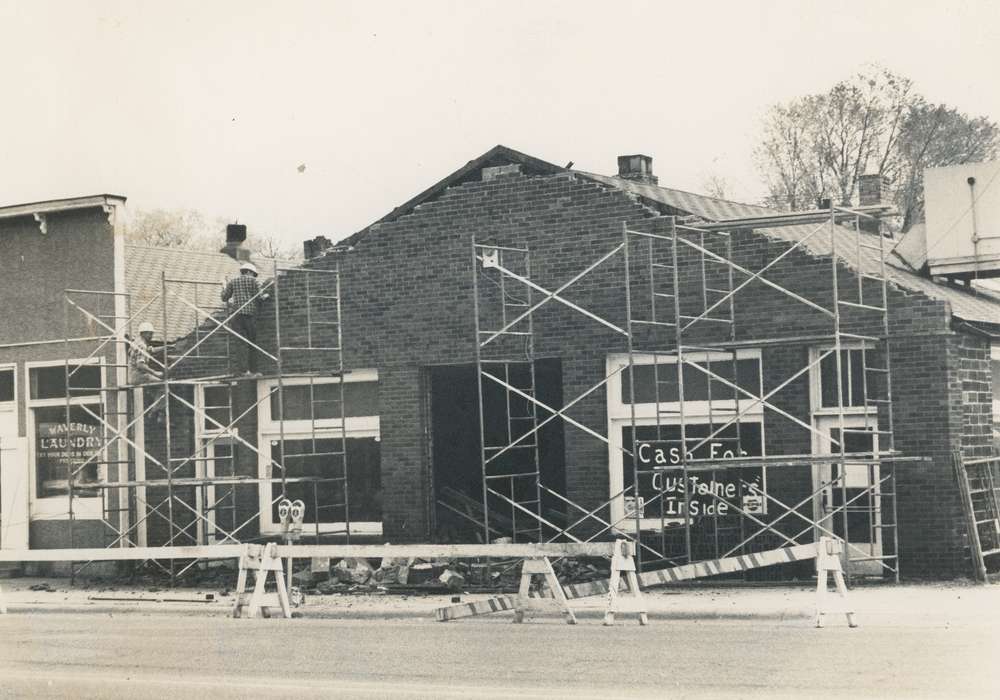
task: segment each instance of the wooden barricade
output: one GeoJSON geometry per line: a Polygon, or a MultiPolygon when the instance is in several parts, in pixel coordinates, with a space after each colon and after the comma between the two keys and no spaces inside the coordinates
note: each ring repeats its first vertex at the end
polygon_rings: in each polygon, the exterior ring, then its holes
{"type": "MultiPolygon", "coordinates": [[[[622,587],[627,583],[629,589],[634,590],[705,577],[816,558],[819,546],[816,542],[761,552],[688,564],[670,568],[639,573],[632,570],[637,581],[634,589],[627,573],[628,561],[634,562],[634,549],[630,549],[630,554],[627,559],[620,555],[617,562],[612,552],[612,578],[561,586],[562,592],[568,600],[598,595],[608,595],[610,601],[620,604],[622,587]],[[621,575],[624,571],[627,575],[624,581],[621,575]],[[612,594],[612,582],[615,590],[612,594]]],[[[438,621],[445,621],[509,610],[517,604],[513,596],[498,596],[486,600],[443,607],[435,611],[438,621]]],[[[530,592],[530,597],[546,597],[552,594],[546,589],[530,592]]],[[[634,543],[620,540],[616,544],[616,552],[622,546],[634,547],[634,543]]]]}
{"type": "Polygon", "coordinates": [[[497,612],[514,611],[514,622],[522,622],[525,611],[556,608],[565,615],[569,624],[576,624],[575,616],[567,600],[602,593],[608,593],[608,601],[604,624],[613,625],[616,613],[636,613],[641,625],[648,623],[647,613],[636,573],[634,543],[624,540],[617,540],[611,547],[611,581],[595,582],[596,588],[588,584],[564,586],[560,584],[548,559],[544,557],[527,558],[523,561],[519,591],[516,596],[504,595],[470,603],[447,606],[436,610],[436,619],[441,622],[497,612]],[[530,588],[533,577],[542,575],[545,587],[533,592],[530,588]],[[627,584],[629,596],[625,597],[618,595],[619,582],[627,584]]]}
{"type": "Polygon", "coordinates": [[[847,590],[841,563],[841,559],[844,549],[843,540],[821,537],[817,547],[817,594],[815,624],[817,628],[824,627],[824,615],[831,611],[826,610],[828,574],[832,574],[843,608],[835,612],[840,612],[845,615],[849,627],[853,628],[858,626],[854,617],[854,612],[849,605],[847,590]]]}
{"type": "Polygon", "coordinates": [[[235,593],[235,601],[232,615],[235,619],[242,617],[245,608],[247,617],[254,618],[261,614],[269,616],[264,605],[266,581],[270,572],[274,574],[279,604],[283,617],[291,619],[290,605],[284,577],[284,569],[281,558],[277,555],[277,544],[271,543],[266,545],[248,544],[245,552],[240,559],[237,587],[235,593]],[[247,600],[246,593],[247,576],[250,571],[254,572],[255,579],[253,591],[247,600]]]}
{"type": "Polygon", "coordinates": [[[611,572],[608,589],[608,602],[603,624],[609,626],[614,624],[616,613],[628,612],[637,614],[640,626],[648,624],[647,610],[641,594],[634,557],[635,553],[635,543],[619,539],[615,544],[615,549],[611,563],[611,572]],[[626,598],[622,597],[619,590],[623,575],[628,586],[630,595],[626,598]]]}

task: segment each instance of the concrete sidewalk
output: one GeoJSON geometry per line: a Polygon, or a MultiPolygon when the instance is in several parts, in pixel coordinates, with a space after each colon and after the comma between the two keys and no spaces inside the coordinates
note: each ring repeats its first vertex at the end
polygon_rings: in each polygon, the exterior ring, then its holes
{"type": "MultiPolygon", "coordinates": [[[[232,591],[209,588],[191,589],[187,588],[167,589],[116,586],[70,588],[66,579],[36,579],[24,578],[0,580],[10,614],[89,612],[97,614],[161,614],[227,617],[234,601],[232,591]]],[[[939,627],[1000,625],[1000,587],[958,582],[937,584],[863,585],[850,591],[850,601],[861,625],[939,627]]],[[[699,585],[674,588],[656,588],[644,592],[651,619],[692,619],[696,620],[753,619],[809,623],[816,606],[815,586],[736,587],[699,585]]],[[[435,609],[452,604],[452,595],[336,594],[307,596],[306,604],[296,609],[303,617],[332,619],[435,620],[435,609]]],[[[605,597],[597,596],[570,601],[573,608],[584,619],[598,618],[604,613],[605,597]]],[[[489,598],[487,594],[465,595],[457,595],[463,603],[489,598]]],[[[478,617],[484,620],[510,620],[510,612],[478,617]]],[[[843,625],[843,616],[828,614],[830,625],[843,625]]],[[[832,591],[826,603],[834,610],[839,601],[832,591]]],[[[464,624],[460,619],[449,624],[464,624]]],[[[619,619],[629,621],[626,614],[619,619]]]]}

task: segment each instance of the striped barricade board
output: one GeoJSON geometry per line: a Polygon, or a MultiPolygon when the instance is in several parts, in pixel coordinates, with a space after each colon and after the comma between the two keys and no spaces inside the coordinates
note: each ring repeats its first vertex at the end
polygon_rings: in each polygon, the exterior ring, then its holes
{"type": "MultiPolygon", "coordinates": [[[[816,558],[817,554],[817,543],[809,543],[744,555],[700,562],[637,574],[640,584],[644,588],[700,578],[743,571],[816,558]]],[[[444,621],[509,610],[513,610],[513,598],[509,596],[500,596],[480,601],[437,608],[436,616],[439,621],[444,621]]],[[[567,599],[575,599],[609,593],[609,580],[602,579],[596,581],[562,585],[567,599]]],[[[546,589],[530,592],[530,597],[548,597],[552,594],[546,589]]]]}

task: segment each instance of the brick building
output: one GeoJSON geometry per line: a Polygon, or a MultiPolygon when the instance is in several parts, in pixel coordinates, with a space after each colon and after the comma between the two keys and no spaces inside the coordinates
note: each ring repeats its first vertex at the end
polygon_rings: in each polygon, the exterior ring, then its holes
{"type": "MultiPolygon", "coordinates": [[[[757,522],[778,521],[745,547],[750,551],[775,547],[804,531],[811,537],[824,509],[861,497],[868,507],[867,523],[847,515],[858,544],[898,562],[904,576],[956,576],[969,571],[962,514],[951,463],[954,454],[986,455],[993,447],[994,388],[991,359],[1000,325],[1000,300],[979,290],[939,284],[890,252],[884,270],[877,249],[896,245],[875,232],[857,234],[846,222],[816,236],[812,225],[767,226],[774,211],[660,187],[645,156],[622,157],[616,177],[571,171],[498,145],[334,248],[313,240],[302,271],[335,273],[318,284],[293,271],[279,274],[281,292],[262,306],[260,344],[276,356],[281,344],[303,350],[285,358],[281,373],[270,361],[253,381],[195,381],[220,371],[212,350],[177,367],[180,400],[170,402],[171,451],[202,455],[177,476],[203,479],[219,449],[241,483],[231,487],[228,513],[241,538],[276,536],[277,467],[285,477],[318,477],[332,462],[316,457],[342,439],[348,487],[288,485],[287,495],[304,499],[316,538],[337,537],[349,516],[352,534],[394,542],[481,537],[484,436],[504,428],[493,416],[506,400],[508,426],[512,391],[481,390],[476,358],[486,359],[477,331],[496,329],[520,306],[550,299],[531,314],[530,341],[517,325],[499,352],[521,359],[506,387],[527,386],[538,403],[563,413],[538,430],[536,474],[548,490],[534,507],[550,523],[571,522],[591,508],[626,533],[632,527],[676,552],[684,527],[662,528],[663,514],[626,497],[635,475],[625,449],[640,434],[666,423],[664,442],[677,441],[677,420],[660,416],[685,410],[688,433],[705,442],[722,420],[713,410],[739,416],[719,442],[738,440],[736,454],[773,460],[753,476],[768,505],[754,506],[757,522]],[[676,255],[677,312],[692,317],[708,306],[707,291],[740,287],[727,314],[692,329],[693,358],[672,385],[658,373],[675,366],[648,349],[670,345],[654,328],[623,335],[631,320],[655,316],[655,294],[639,291],[640,259],[659,269],[669,262],[668,234],[677,223],[704,226],[740,219],[723,242],[689,247],[676,255]],[[878,452],[890,408],[883,388],[872,397],[858,378],[888,359],[892,369],[893,454],[922,458],[895,463],[895,519],[853,484],[850,491],[824,488],[835,466],[806,460],[779,466],[781,455],[829,455],[842,428],[862,435],[850,452],[878,452]],[[529,300],[525,285],[502,285],[489,269],[490,248],[530,251],[530,269],[512,252],[506,265],[537,286],[529,300]],[[887,279],[888,358],[865,340],[884,335],[869,313],[880,293],[879,275],[887,279]],[[239,435],[222,437],[206,408],[227,403],[239,435]],[[846,303],[835,338],[828,310],[846,303]],[[329,348],[334,347],[347,371],[341,384],[329,348]],[[726,281],[733,266],[712,265],[723,256],[743,271],[726,281]],[[652,236],[648,244],[623,234],[623,228],[652,236]],[[798,515],[782,518],[777,503],[791,504],[798,515]],[[324,411],[343,387],[342,409],[324,411]],[[770,396],[766,406],[755,407],[748,395],[770,396]],[[336,299],[336,316],[317,317],[336,299]],[[703,369],[715,374],[712,381],[697,381],[703,369]],[[836,251],[838,290],[831,262],[836,251]]],[[[218,540],[218,516],[203,506],[219,499],[193,484],[185,498],[203,513],[174,514],[173,524],[145,513],[157,499],[147,493],[130,516],[151,545],[173,540],[178,529],[191,541],[218,540]]],[[[722,532],[719,518],[699,517],[691,535],[695,558],[705,555],[710,540],[733,542],[737,532],[722,532]]],[[[164,428],[148,416],[143,424],[145,451],[153,459],[168,460],[164,428]]],[[[494,518],[491,536],[503,536],[518,512],[492,497],[487,504],[509,515],[494,518]]],[[[878,208],[881,182],[864,180],[861,205],[878,208]]],[[[663,488],[641,477],[638,494],[652,502],[663,488]]],[[[192,335],[178,342],[179,351],[199,343],[192,335]]],[[[218,332],[202,346],[208,350],[227,335],[218,332]]],[[[551,414],[535,405],[535,426],[551,414]]],[[[531,500],[511,486],[512,501],[531,500]]]]}
{"type": "MultiPolygon", "coordinates": [[[[77,546],[97,546],[108,542],[109,527],[103,522],[118,499],[118,492],[94,490],[95,484],[135,479],[135,464],[124,464],[114,449],[82,466],[70,466],[88,451],[88,442],[99,447],[108,440],[103,431],[114,423],[119,398],[113,388],[124,383],[125,343],[107,340],[111,329],[134,334],[139,321],[148,320],[157,328],[153,343],[163,344],[165,306],[170,337],[187,335],[196,324],[192,310],[176,299],[165,305],[160,297],[163,277],[201,280],[201,299],[211,295],[218,306],[218,288],[250,256],[239,240],[232,240],[218,253],[151,247],[127,243],[124,222],[125,197],[106,194],[0,207],[0,259],[5,271],[0,277],[0,537],[2,548],[65,546],[70,540],[70,503],[67,474],[78,469],[76,497],[72,499],[73,543],[77,546]],[[66,447],[66,441],[81,443],[81,448],[66,447]]],[[[196,293],[183,289],[179,295],[194,302],[196,293]]],[[[270,263],[257,260],[266,272],[270,263]]]]}
{"type": "MultiPolygon", "coordinates": [[[[665,215],[694,216],[707,221],[770,215],[767,209],[714,199],[658,186],[647,159],[622,159],[618,176],[610,177],[564,169],[498,146],[342,243],[349,247],[309,261],[312,266],[340,264],[344,290],[345,364],[378,372],[382,521],[389,542],[432,538],[447,515],[437,504],[446,485],[478,498],[481,487],[474,373],[475,339],[471,261],[471,240],[531,249],[533,281],[553,291],[621,241],[622,224],[653,231],[665,215]]],[[[930,460],[898,465],[900,563],[904,575],[952,576],[966,572],[963,523],[950,460],[956,451],[968,456],[989,454],[992,443],[991,343],[1000,329],[1000,301],[987,294],[937,283],[888,254],[889,310],[896,450],[930,460]]],[[[736,296],[737,338],[747,359],[761,363],[764,393],[771,391],[827,343],[828,319],[761,283],[736,296]],[[754,340],[799,336],[802,342],[755,346],[754,340]]],[[[535,351],[541,359],[539,398],[555,408],[597,384],[626,351],[620,336],[561,305],[548,304],[535,319],[535,351]]],[[[543,443],[542,478],[577,503],[593,509],[621,490],[623,475],[615,447],[588,438],[579,428],[557,421],[543,443]]],[[[830,245],[816,237],[771,268],[767,278],[818,302],[831,297],[830,245]]],[[[621,325],[623,318],[622,261],[610,260],[567,293],[575,303],[621,325]]],[[[774,397],[779,407],[809,423],[830,430],[825,392],[829,378],[825,363],[788,384],[774,397]]],[[[807,234],[805,226],[735,231],[733,258],[749,270],[759,270],[807,234]]],[[[628,411],[619,386],[613,383],[572,406],[574,420],[614,441],[628,411]]],[[[812,433],[767,410],[756,419],[766,428],[768,455],[807,453],[823,449],[812,433]]],[[[776,470],[768,482],[794,502],[810,491],[815,475],[803,467],[776,470]]],[[[859,271],[871,273],[879,261],[867,248],[841,278],[843,298],[848,299],[859,271]]],[[[865,183],[866,204],[877,202],[879,187],[865,183]]],[[[840,246],[853,246],[854,234],[843,228],[840,246]]]]}

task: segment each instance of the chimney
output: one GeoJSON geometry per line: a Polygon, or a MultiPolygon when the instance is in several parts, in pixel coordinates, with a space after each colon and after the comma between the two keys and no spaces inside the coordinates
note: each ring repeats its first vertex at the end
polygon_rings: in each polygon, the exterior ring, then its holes
{"type": "MultiPolygon", "coordinates": [[[[878,174],[861,175],[857,178],[858,194],[858,203],[860,207],[884,204],[883,197],[887,195],[889,182],[887,178],[878,174]]],[[[871,233],[879,233],[881,229],[880,222],[869,219],[861,219],[861,229],[871,233]]]]}
{"type": "Polygon", "coordinates": [[[326,251],[332,248],[333,244],[331,240],[324,236],[317,236],[314,238],[303,242],[304,259],[308,260],[320,256],[326,251]]]}
{"type": "Polygon", "coordinates": [[[236,224],[228,224],[226,228],[226,245],[219,251],[228,255],[238,261],[249,261],[251,255],[250,250],[243,245],[246,239],[247,233],[246,225],[236,224]]]}
{"type": "Polygon", "coordinates": [[[883,203],[882,199],[884,194],[888,194],[888,188],[889,182],[887,178],[881,175],[876,174],[864,175],[857,177],[859,205],[864,206],[878,205],[883,203]]]}
{"type": "Polygon", "coordinates": [[[640,154],[634,155],[624,155],[618,157],[618,177],[642,183],[656,185],[659,179],[652,173],[652,157],[640,154]]]}

